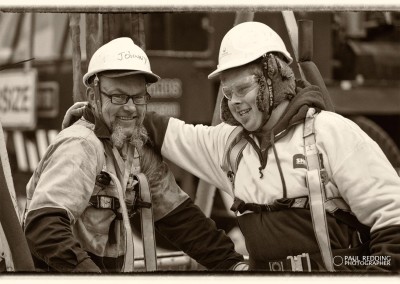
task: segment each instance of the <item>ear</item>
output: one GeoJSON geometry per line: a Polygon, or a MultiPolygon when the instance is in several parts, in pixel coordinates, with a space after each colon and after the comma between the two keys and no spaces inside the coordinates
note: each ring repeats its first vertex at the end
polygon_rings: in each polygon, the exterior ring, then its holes
{"type": "Polygon", "coordinates": [[[93,88],[89,87],[86,90],[86,96],[89,103],[93,102],[95,98],[94,93],[94,92],[93,88]]]}
{"type": "Polygon", "coordinates": [[[93,88],[92,87],[88,87],[86,90],[86,94],[87,100],[89,104],[93,109],[97,109],[95,98],[95,93],[93,88]]]}

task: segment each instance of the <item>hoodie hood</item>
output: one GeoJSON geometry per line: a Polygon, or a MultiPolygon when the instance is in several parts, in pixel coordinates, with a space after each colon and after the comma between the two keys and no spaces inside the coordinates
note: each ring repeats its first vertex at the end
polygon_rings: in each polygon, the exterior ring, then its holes
{"type": "Polygon", "coordinates": [[[307,81],[301,80],[296,80],[296,94],[290,102],[287,107],[285,111],[279,119],[275,126],[273,126],[271,130],[267,132],[261,129],[256,132],[251,133],[262,137],[269,136],[271,131],[275,133],[279,133],[285,130],[298,123],[303,122],[306,116],[307,112],[310,107],[314,108],[318,111],[327,109],[326,108],[322,93],[319,87],[314,85],[310,85],[307,81]]]}

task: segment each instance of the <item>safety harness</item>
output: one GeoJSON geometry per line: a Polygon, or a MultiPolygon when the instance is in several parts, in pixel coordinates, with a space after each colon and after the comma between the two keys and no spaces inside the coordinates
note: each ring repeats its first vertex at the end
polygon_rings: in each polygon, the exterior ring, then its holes
{"type": "MultiPolygon", "coordinates": [[[[141,171],[140,166],[140,156],[136,148],[132,153],[132,147],[125,145],[125,154],[127,160],[124,167],[119,154],[115,147],[112,149],[114,157],[117,157],[117,165],[120,169],[125,168],[122,184],[123,188],[121,190],[117,185],[118,193],[118,200],[114,197],[105,195],[96,195],[91,197],[90,204],[96,208],[111,209],[116,215],[116,220],[122,220],[127,233],[127,250],[125,257],[124,272],[129,272],[133,270],[133,249],[132,233],[129,220],[135,214],[140,212],[142,233],[142,239],[146,271],[157,271],[157,264],[154,223],[153,210],[151,204],[151,193],[147,178],[141,171]],[[122,219],[118,210],[121,206],[122,212],[122,219]],[[127,270],[127,265],[132,267],[127,270]]],[[[102,117],[102,105],[100,87],[100,81],[96,73],[94,80],[94,86],[95,102],[97,106],[98,115],[102,117]]],[[[102,176],[108,173],[103,171],[96,177],[96,181],[103,178],[102,176]]],[[[110,233],[113,228],[113,223],[110,228],[110,233]]],[[[119,184],[116,179],[114,183],[119,184]]],[[[109,182],[108,178],[104,179],[109,182]]]]}
{"type": "MultiPolygon", "coordinates": [[[[89,205],[99,209],[108,209],[113,211],[116,216],[110,227],[109,241],[113,243],[115,220],[122,220],[127,234],[127,247],[125,255],[124,267],[123,272],[129,272],[133,271],[134,260],[132,231],[130,225],[130,220],[135,214],[140,213],[141,221],[143,249],[144,253],[145,265],[147,271],[157,271],[157,263],[155,237],[154,220],[152,208],[150,187],[146,177],[140,170],[140,156],[137,150],[131,151],[132,147],[129,147],[124,176],[124,185],[127,185],[124,192],[119,181],[115,175],[107,171],[105,164],[102,171],[96,177],[96,194],[90,198],[89,205]],[[102,193],[102,190],[109,186],[111,181],[116,185],[118,193],[118,198],[102,193]]],[[[117,150],[113,148],[114,155],[119,156],[117,150]]]]}
{"type": "MultiPolygon", "coordinates": [[[[334,271],[333,264],[333,260],[326,217],[326,212],[330,214],[344,223],[358,230],[361,242],[366,242],[369,238],[369,234],[370,228],[360,223],[357,219],[351,212],[349,205],[340,196],[327,198],[325,188],[325,184],[329,181],[329,177],[323,163],[322,156],[318,151],[316,146],[315,129],[314,124],[317,114],[314,108],[309,108],[305,119],[303,133],[307,171],[306,178],[309,195],[292,198],[284,197],[276,200],[271,204],[263,204],[247,203],[235,196],[233,204],[231,210],[236,213],[243,213],[246,211],[251,211],[257,213],[268,211],[275,211],[294,208],[310,209],[314,231],[325,267],[329,271],[334,271]]],[[[221,167],[224,171],[231,182],[233,190],[233,194],[235,195],[235,179],[237,170],[242,157],[242,153],[248,142],[243,131],[243,127],[237,126],[232,132],[228,138],[223,158],[221,167]]],[[[298,266],[292,266],[294,272],[298,266]]],[[[304,256],[297,256],[302,259],[304,256]]],[[[308,270],[311,267],[306,266],[308,270]]],[[[269,267],[273,270],[274,267],[269,267]]]]}

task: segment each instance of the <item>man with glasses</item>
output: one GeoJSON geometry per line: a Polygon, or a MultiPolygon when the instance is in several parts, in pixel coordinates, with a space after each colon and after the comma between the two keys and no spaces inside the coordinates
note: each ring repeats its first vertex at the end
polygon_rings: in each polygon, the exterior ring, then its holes
{"type": "Polygon", "coordinates": [[[146,112],[146,107],[149,97],[146,87],[160,78],[151,71],[147,55],[128,38],[118,38],[100,47],[91,58],[87,72],[83,79],[86,86],[89,106],[85,111],[82,118],[60,133],[48,149],[33,175],[27,186],[28,207],[25,222],[25,233],[37,268],[48,271],[71,272],[111,272],[126,271],[126,256],[133,251],[128,251],[129,233],[129,218],[132,214],[133,195],[131,190],[136,181],[133,176],[143,172],[148,181],[152,195],[152,205],[156,227],[170,242],[206,267],[212,269],[226,269],[236,267],[244,258],[235,252],[233,242],[221,231],[196,207],[185,192],[180,189],[166,163],[151,149],[146,129],[142,125],[146,112]]]}

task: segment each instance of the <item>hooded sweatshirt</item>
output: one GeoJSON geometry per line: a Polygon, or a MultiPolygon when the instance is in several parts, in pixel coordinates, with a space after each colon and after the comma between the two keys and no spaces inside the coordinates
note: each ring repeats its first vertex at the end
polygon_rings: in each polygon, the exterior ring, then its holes
{"type": "MultiPolygon", "coordinates": [[[[399,270],[400,235],[395,232],[400,230],[400,178],[376,143],[372,140],[353,122],[335,113],[324,111],[324,103],[318,87],[305,85],[304,87],[299,86],[296,94],[280,120],[269,133],[245,133],[250,141],[243,150],[233,186],[226,174],[221,168],[228,138],[236,127],[224,123],[214,126],[195,125],[186,124],[179,119],[162,117],[153,113],[146,116],[145,124],[152,138],[162,155],[189,172],[214,185],[232,197],[237,197],[247,203],[270,204],[277,199],[284,197],[292,198],[308,196],[303,134],[304,120],[307,110],[311,107],[321,110],[315,120],[316,145],[330,179],[325,186],[327,198],[341,196],[349,205],[352,211],[361,223],[371,228],[371,242],[368,248],[372,255],[389,255],[392,259],[390,266],[364,265],[363,269],[399,270]],[[287,192],[284,192],[282,178],[285,182],[287,192]],[[278,162],[282,169],[283,177],[279,171],[278,162]],[[265,154],[261,155],[261,149],[265,149],[265,154]]],[[[313,255],[314,268],[322,269],[321,260],[312,225],[309,209],[291,209],[283,211],[260,213],[244,212],[239,219],[251,260],[255,263],[252,268],[261,269],[267,260],[285,259],[289,255],[296,255],[306,252],[313,255]]],[[[360,245],[355,230],[328,215],[329,234],[333,253],[360,245]]],[[[338,269],[354,269],[349,266],[344,266],[338,269]]]]}

